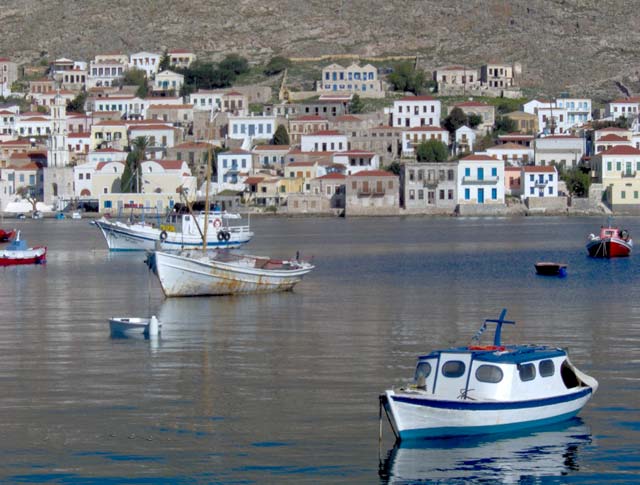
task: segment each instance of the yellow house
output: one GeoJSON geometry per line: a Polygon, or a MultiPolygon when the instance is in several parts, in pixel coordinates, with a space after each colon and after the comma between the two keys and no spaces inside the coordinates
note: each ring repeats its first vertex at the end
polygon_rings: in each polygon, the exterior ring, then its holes
{"type": "Polygon", "coordinates": [[[305,181],[303,178],[299,178],[283,178],[279,180],[278,186],[278,190],[281,199],[280,202],[281,203],[285,201],[289,193],[299,193],[303,192],[305,181]]]}
{"type": "Polygon", "coordinates": [[[600,159],[601,163],[596,163],[596,173],[602,179],[602,185],[606,192],[606,199],[613,211],[619,210],[640,212],[640,150],[630,146],[615,146],[593,158],[600,159]]]}
{"type": "Polygon", "coordinates": [[[310,181],[326,173],[326,166],[318,163],[318,161],[300,161],[290,163],[286,166],[285,173],[286,178],[293,179],[302,179],[302,187],[301,192],[308,192],[310,189],[310,181]]]}
{"type": "Polygon", "coordinates": [[[123,121],[117,120],[105,120],[92,125],[91,128],[91,150],[95,150],[99,148],[112,148],[121,150],[128,146],[127,124],[123,121]]]}

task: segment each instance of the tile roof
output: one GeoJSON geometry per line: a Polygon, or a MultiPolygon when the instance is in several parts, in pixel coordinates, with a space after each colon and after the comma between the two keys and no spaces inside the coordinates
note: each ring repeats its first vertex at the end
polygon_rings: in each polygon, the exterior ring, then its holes
{"type": "Polygon", "coordinates": [[[635,148],[631,146],[619,145],[621,146],[615,146],[608,150],[601,153],[600,155],[640,155],[640,150],[635,148]]]}
{"type": "Polygon", "coordinates": [[[383,177],[381,176],[390,177],[397,177],[396,175],[390,172],[382,170],[370,170],[366,171],[361,171],[357,173],[350,176],[351,177],[383,177]]]}
{"type": "Polygon", "coordinates": [[[540,173],[554,173],[558,170],[553,166],[525,166],[521,168],[523,169],[523,171],[527,173],[531,172],[540,173]]]}
{"type": "Polygon", "coordinates": [[[501,161],[496,158],[496,157],[488,155],[478,154],[471,154],[459,160],[462,161],[491,161],[495,162],[496,161],[501,161]]]}

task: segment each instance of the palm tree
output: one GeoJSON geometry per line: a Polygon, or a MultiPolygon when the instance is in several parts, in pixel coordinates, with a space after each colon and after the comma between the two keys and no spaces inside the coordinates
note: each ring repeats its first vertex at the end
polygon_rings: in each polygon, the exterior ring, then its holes
{"type": "Polygon", "coordinates": [[[127,159],[128,164],[130,164],[130,170],[133,175],[133,179],[135,182],[135,192],[139,192],[140,190],[141,163],[145,160],[147,151],[150,145],[149,137],[136,137],[131,144],[131,151],[127,159]]]}

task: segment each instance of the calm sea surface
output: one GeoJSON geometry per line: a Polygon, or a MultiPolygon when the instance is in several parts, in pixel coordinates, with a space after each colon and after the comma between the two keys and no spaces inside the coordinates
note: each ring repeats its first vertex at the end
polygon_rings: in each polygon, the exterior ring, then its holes
{"type": "MultiPolygon", "coordinates": [[[[291,293],[258,296],[166,299],[138,253],[109,253],[99,231],[85,221],[18,221],[6,218],[1,228],[18,227],[31,245],[46,244],[50,250],[46,266],[0,268],[0,483],[120,484],[191,483],[639,483],[640,475],[640,251],[627,259],[597,261],[586,257],[585,238],[605,221],[598,218],[541,218],[487,219],[451,218],[313,219],[253,218],[256,237],[246,250],[275,257],[312,256],[318,267],[291,293]],[[518,325],[504,329],[504,341],[568,346],[576,366],[600,380],[600,389],[576,421],[530,433],[469,440],[449,440],[395,447],[386,422],[381,450],[378,444],[378,393],[411,377],[416,355],[440,347],[467,343],[484,318],[496,317],[504,306],[518,325]],[[163,325],[160,340],[109,338],[109,316],[146,316],[156,313],[163,325]],[[538,259],[568,262],[568,278],[536,277],[533,265],[538,259]]],[[[640,218],[617,219],[640,241],[640,218]]]]}

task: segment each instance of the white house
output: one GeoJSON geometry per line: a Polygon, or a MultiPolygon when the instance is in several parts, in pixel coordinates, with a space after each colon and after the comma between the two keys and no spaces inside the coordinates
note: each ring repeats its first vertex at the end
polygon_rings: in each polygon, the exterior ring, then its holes
{"type": "Polygon", "coordinates": [[[455,153],[458,154],[468,152],[473,152],[473,148],[475,144],[476,136],[476,132],[468,126],[464,125],[455,130],[455,153]]]}
{"type": "Polygon", "coordinates": [[[17,117],[15,125],[15,129],[14,133],[22,137],[43,136],[51,134],[52,122],[48,115],[37,113],[25,113],[17,117]]]}
{"type": "Polygon", "coordinates": [[[5,141],[13,138],[13,135],[15,131],[15,127],[17,115],[14,111],[4,110],[0,110],[0,141],[5,141]]]}
{"type": "Polygon", "coordinates": [[[193,105],[195,110],[204,110],[206,111],[219,110],[222,105],[222,98],[225,93],[223,90],[207,90],[199,89],[198,91],[190,94],[189,97],[189,103],[193,105]]]}
{"type": "Polygon", "coordinates": [[[345,168],[344,174],[351,175],[363,171],[375,170],[379,168],[379,156],[373,152],[358,150],[351,150],[347,151],[334,153],[332,157],[333,164],[343,165],[345,168]]]}
{"type": "Polygon", "coordinates": [[[592,120],[592,104],[591,99],[585,98],[557,98],[556,103],[557,107],[566,109],[567,115],[567,123],[570,128],[573,127],[582,125],[592,120]]]}
{"type": "Polygon", "coordinates": [[[136,96],[130,95],[125,95],[121,96],[113,96],[101,98],[97,98],[94,102],[94,107],[95,111],[104,112],[119,112],[121,116],[125,116],[127,118],[144,117],[146,101],[136,96]]]}
{"type": "Polygon", "coordinates": [[[242,184],[245,177],[253,170],[252,161],[253,157],[251,152],[238,149],[228,151],[217,154],[217,186],[218,192],[229,188],[242,190],[242,184]]]}
{"type": "Polygon", "coordinates": [[[73,133],[67,133],[66,137],[69,151],[72,158],[74,158],[72,154],[81,154],[85,155],[89,152],[91,145],[91,132],[75,132],[73,133]]]}
{"type": "Polygon", "coordinates": [[[149,148],[171,148],[178,142],[177,129],[167,124],[158,124],[149,122],[149,124],[136,124],[130,125],[128,130],[129,134],[129,139],[133,140],[138,137],[147,137],[149,140],[149,148]]]}
{"type": "Polygon", "coordinates": [[[349,150],[348,137],[340,131],[332,130],[324,130],[313,133],[305,134],[301,135],[301,152],[340,152],[349,150]]]}
{"type": "Polygon", "coordinates": [[[141,192],[147,193],[166,194],[173,194],[178,193],[178,188],[187,189],[189,193],[195,193],[197,186],[196,177],[193,177],[186,161],[176,160],[147,160],[140,163],[141,181],[141,192]]]}
{"type": "Polygon", "coordinates": [[[438,126],[418,126],[409,129],[402,132],[402,151],[404,156],[412,156],[417,146],[425,141],[436,140],[441,142],[448,147],[449,143],[449,132],[446,130],[438,126]]]}
{"type": "Polygon", "coordinates": [[[130,55],[130,59],[129,64],[130,68],[135,68],[144,71],[148,79],[153,79],[158,70],[161,59],[161,55],[156,53],[146,52],[143,51],[130,55]]]}
{"type": "Polygon", "coordinates": [[[95,60],[90,62],[86,85],[87,89],[95,87],[105,87],[115,86],[122,78],[127,67],[127,66],[118,61],[105,59],[99,61],[95,60]]]}
{"type": "Polygon", "coordinates": [[[322,93],[356,93],[364,97],[382,97],[384,93],[381,82],[378,78],[377,68],[369,64],[361,66],[355,62],[346,68],[338,64],[334,63],[322,69],[322,79],[316,84],[317,92],[322,93]]]}
{"type": "Polygon", "coordinates": [[[87,161],[86,163],[74,166],[73,168],[74,180],[74,196],[81,198],[90,198],[96,195],[92,192],[94,191],[93,183],[97,165],[101,162],[95,161],[87,161]]]}
{"type": "Polygon", "coordinates": [[[435,98],[428,96],[407,96],[395,101],[391,114],[391,126],[396,127],[404,127],[408,128],[424,126],[439,126],[441,114],[441,102],[435,98]]]}
{"type": "Polygon", "coordinates": [[[463,158],[459,161],[457,175],[457,191],[459,204],[504,204],[505,200],[504,168],[505,166],[504,162],[486,154],[473,154],[463,158]]]}
{"type": "Polygon", "coordinates": [[[259,165],[266,167],[268,166],[282,168],[284,167],[286,156],[290,149],[290,145],[267,145],[263,144],[254,146],[253,150],[252,150],[257,160],[259,165]]]}
{"type": "Polygon", "coordinates": [[[540,166],[555,165],[560,167],[571,168],[576,166],[581,163],[586,151],[586,140],[580,137],[567,135],[555,135],[534,139],[534,150],[535,164],[540,166]]]}
{"type": "Polygon", "coordinates": [[[512,143],[504,143],[487,149],[486,153],[513,166],[517,166],[526,165],[534,161],[534,151],[532,147],[528,147],[512,143]]]}
{"type": "Polygon", "coordinates": [[[111,148],[105,148],[94,150],[89,152],[87,156],[87,161],[95,163],[101,162],[120,161],[125,162],[127,157],[128,152],[111,148]]]}
{"type": "Polygon", "coordinates": [[[154,87],[154,91],[172,91],[177,94],[179,93],[181,88],[184,83],[184,75],[168,70],[166,70],[159,73],[155,76],[154,87]]]}
{"type": "Polygon", "coordinates": [[[640,97],[631,97],[612,101],[608,104],[607,116],[615,120],[621,117],[636,119],[640,113],[640,97]]]}
{"type": "Polygon", "coordinates": [[[251,144],[252,140],[257,139],[261,139],[268,140],[272,138],[276,128],[276,116],[242,116],[230,115],[228,122],[228,134],[229,138],[242,140],[251,144]]]}
{"type": "Polygon", "coordinates": [[[526,166],[521,168],[521,178],[522,198],[528,198],[558,197],[558,174],[555,166],[526,166]]]}

